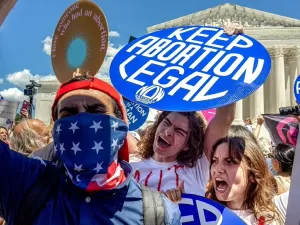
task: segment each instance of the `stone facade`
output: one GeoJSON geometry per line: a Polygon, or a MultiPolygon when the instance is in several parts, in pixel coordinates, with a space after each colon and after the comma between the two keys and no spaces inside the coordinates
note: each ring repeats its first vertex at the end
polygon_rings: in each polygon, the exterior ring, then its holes
{"type": "Polygon", "coordinates": [[[269,52],[272,58],[272,70],[267,82],[249,97],[237,103],[236,122],[242,122],[244,118],[249,117],[253,120],[260,114],[265,113],[278,113],[279,107],[292,105],[296,104],[293,92],[293,85],[296,78],[300,73],[300,20],[285,17],[261,11],[227,3],[222,5],[169,21],[154,26],[148,27],[148,32],[152,32],[168,28],[186,25],[202,25],[219,27],[223,27],[229,23],[235,23],[243,25],[245,33],[262,43],[269,52]]]}

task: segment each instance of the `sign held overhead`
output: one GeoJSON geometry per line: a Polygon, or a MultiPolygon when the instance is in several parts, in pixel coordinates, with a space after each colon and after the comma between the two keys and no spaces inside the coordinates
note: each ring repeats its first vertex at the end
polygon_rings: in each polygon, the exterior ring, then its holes
{"type": "Polygon", "coordinates": [[[235,102],[248,96],[262,85],[268,76],[271,68],[271,59],[267,51],[259,42],[248,36],[244,35],[230,36],[224,33],[223,29],[213,27],[193,26],[191,27],[180,27],[163,30],[148,34],[133,41],[120,50],[113,60],[110,68],[111,80],[120,93],[130,100],[158,110],[181,111],[194,111],[215,108],[235,102]]]}

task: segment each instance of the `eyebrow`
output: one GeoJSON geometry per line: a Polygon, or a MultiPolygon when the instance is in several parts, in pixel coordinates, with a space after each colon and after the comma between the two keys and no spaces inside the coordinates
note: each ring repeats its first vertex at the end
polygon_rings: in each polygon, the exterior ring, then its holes
{"type": "MultiPolygon", "coordinates": [[[[185,133],[187,136],[188,133],[189,132],[183,129],[178,127],[176,129],[181,131],[185,133]]],[[[167,118],[164,119],[170,124],[172,124],[170,120],[167,118]]]]}

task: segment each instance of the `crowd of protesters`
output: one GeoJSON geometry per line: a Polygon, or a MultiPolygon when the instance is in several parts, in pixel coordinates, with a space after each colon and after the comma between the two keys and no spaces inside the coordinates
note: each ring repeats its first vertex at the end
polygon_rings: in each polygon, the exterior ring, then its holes
{"type": "MultiPolygon", "coordinates": [[[[200,112],[177,113],[173,112],[162,112],[158,114],[154,123],[145,129],[126,134],[129,148],[130,162],[135,180],[145,186],[158,191],[174,203],[180,202],[182,193],[189,193],[207,197],[219,202],[229,208],[239,216],[248,224],[280,224],[284,223],[294,157],[295,147],[283,144],[272,147],[270,139],[265,144],[259,136],[259,131],[264,121],[262,117],[258,117],[256,129],[251,129],[251,123],[249,119],[245,120],[245,125],[232,125],[235,109],[235,104],[218,109],[213,120],[208,124],[200,112]]],[[[48,127],[41,120],[25,118],[27,114],[23,112],[23,120],[14,125],[10,133],[5,127],[0,128],[0,139],[9,145],[11,149],[31,158],[39,157],[54,162],[61,161],[55,154],[55,143],[52,136],[55,132],[52,122],[48,127]]],[[[75,81],[82,82],[87,77],[75,81]]]]}
{"type": "Polygon", "coordinates": [[[29,113],[22,111],[23,120],[8,130],[4,127],[0,127],[0,181],[0,214],[8,224],[131,224],[159,224],[180,224],[180,214],[178,204],[183,193],[195,194],[217,201],[230,209],[248,224],[271,225],[284,224],[285,219],[294,157],[295,147],[282,144],[273,147],[270,140],[261,139],[260,130],[264,122],[262,117],[257,118],[257,127],[253,129],[251,120],[247,118],[244,125],[233,125],[235,114],[235,103],[216,109],[216,116],[208,123],[200,112],[160,112],[151,126],[137,132],[128,132],[126,111],[119,93],[110,85],[96,78],[91,77],[86,74],[80,74],[62,85],[58,91],[52,109],[52,120],[49,126],[36,119],[27,119],[29,113]],[[36,201],[36,194],[40,199],[36,201]]]}

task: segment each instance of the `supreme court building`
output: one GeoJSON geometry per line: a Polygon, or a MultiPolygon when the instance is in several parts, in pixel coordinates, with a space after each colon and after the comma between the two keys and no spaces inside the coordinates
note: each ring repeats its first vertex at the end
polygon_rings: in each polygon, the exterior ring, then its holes
{"type": "MultiPolygon", "coordinates": [[[[236,23],[243,25],[245,33],[250,36],[261,42],[269,52],[272,58],[272,68],[271,73],[266,83],[249,97],[237,103],[236,122],[242,122],[244,118],[249,117],[253,120],[259,115],[265,113],[278,113],[278,107],[294,105],[296,104],[294,97],[293,90],[294,81],[300,73],[300,20],[290,18],[236,5],[229,4],[225,4],[202,11],[149,27],[147,32],[152,32],[168,28],[186,25],[201,25],[223,27],[229,22],[236,23]]],[[[50,107],[59,84],[53,81],[40,82],[42,86],[37,97],[36,117],[48,123],[50,118],[50,107]]]]}

